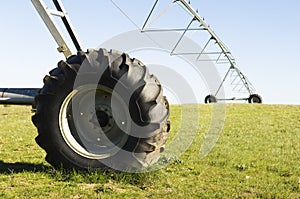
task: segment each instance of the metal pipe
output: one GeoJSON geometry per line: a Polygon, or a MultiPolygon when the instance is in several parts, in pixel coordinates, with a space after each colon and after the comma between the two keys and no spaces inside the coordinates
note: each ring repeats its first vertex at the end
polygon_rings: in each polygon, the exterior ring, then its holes
{"type": "Polygon", "coordinates": [[[34,98],[39,91],[41,89],[37,88],[0,88],[0,104],[17,105],[33,105],[34,103],[34,98]]]}
{"type": "Polygon", "coordinates": [[[54,4],[58,11],[62,12],[65,15],[61,17],[61,18],[65,26],[67,31],[75,46],[77,50],[78,51],[82,51],[82,46],[79,40],[79,38],[72,24],[71,25],[71,21],[64,7],[63,6],[62,2],[59,0],[53,0],[54,4]]]}
{"type": "Polygon", "coordinates": [[[66,41],[54,20],[51,18],[51,14],[49,10],[43,0],[31,0],[34,6],[52,35],[59,47],[58,46],[58,51],[63,53],[65,56],[67,58],[72,55],[72,53],[66,42],[66,41]]]}

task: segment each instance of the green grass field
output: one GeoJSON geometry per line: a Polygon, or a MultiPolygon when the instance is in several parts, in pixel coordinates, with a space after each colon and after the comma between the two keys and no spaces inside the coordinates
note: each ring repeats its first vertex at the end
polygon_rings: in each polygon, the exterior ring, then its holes
{"type": "MultiPolygon", "coordinates": [[[[124,173],[114,173],[102,171],[85,172],[66,172],[52,169],[44,160],[45,154],[43,150],[38,147],[34,140],[37,133],[31,122],[31,107],[0,106],[0,198],[300,198],[300,106],[268,105],[236,104],[227,104],[226,109],[226,117],[225,124],[219,139],[212,152],[203,158],[199,157],[200,149],[203,141],[203,137],[209,126],[211,115],[211,105],[202,105],[190,107],[193,111],[200,111],[200,123],[198,132],[192,144],[182,156],[175,158],[170,165],[156,172],[136,174],[124,173]]],[[[181,107],[172,105],[170,119],[172,123],[171,139],[179,128],[181,107]]]]}

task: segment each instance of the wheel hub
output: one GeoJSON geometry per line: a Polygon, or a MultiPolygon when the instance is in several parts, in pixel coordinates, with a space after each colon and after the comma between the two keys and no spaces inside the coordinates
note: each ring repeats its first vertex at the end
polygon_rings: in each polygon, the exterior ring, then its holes
{"type": "Polygon", "coordinates": [[[96,115],[98,120],[101,127],[103,127],[107,126],[109,122],[109,118],[107,114],[103,111],[99,110],[101,111],[96,111],[96,115]]]}
{"type": "Polygon", "coordinates": [[[114,123],[115,123],[112,115],[112,111],[108,106],[104,105],[99,105],[97,106],[96,106],[94,111],[92,111],[92,118],[90,121],[94,126],[94,128],[98,128],[100,127],[103,132],[106,133],[113,127],[114,123]]]}

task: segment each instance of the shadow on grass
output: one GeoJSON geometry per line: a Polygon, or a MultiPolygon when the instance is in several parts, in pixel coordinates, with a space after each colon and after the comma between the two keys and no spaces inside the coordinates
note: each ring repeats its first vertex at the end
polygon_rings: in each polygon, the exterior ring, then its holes
{"type": "Polygon", "coordinates": [[[72,170],[58,169],[54,169],[53,167],[42,164],[37,164],[20,162],[14,163],[7,163],[0,160],[0,174],[8,175],[22,173],[26,172],[39,173],[39,172],[47,174],[51,178],[58,181],[72,182],[89,183],[105,183],[109,181],[118,182],[122,182],[128,184],[139,186],[139,185],[144,184],[145,180],[152,176],[151,174],[147,173],[123,173],[121,172],[117,173],[112,171],[100,169],[99,170],[83,171],[72,170]]]}
{"type": "Polygon", "coordinates": [[[18,163],[6,163],[2,161],[0,161],[0,174],[9,174],[14,173],[31,172],[43,172],[50,169],[51,167],[41,164],[26,163],[20,162],[22,163],[16,162],[18,163]]]}
{"type": "Polygon", "coordinates": [[[101,169],[85,170],[78,170],[72,169],[74,170],[56,169],[50,169],[47,173],[53,178],[56,180],[60,181],[69,182],[92,183],[96,184],[103,183],[111,182],[115,183],[119,183],[121,182],[125,184],[130,184],[135,186],[139,186],[144,184],[147,181],[153,176],[153,172],[152,174],[148,173],[135,173],[117,172],[110,170],[101,169]]]}

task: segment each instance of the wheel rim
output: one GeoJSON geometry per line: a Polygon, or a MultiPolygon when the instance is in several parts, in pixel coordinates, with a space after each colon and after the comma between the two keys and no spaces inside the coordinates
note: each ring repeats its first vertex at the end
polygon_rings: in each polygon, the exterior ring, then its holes
{"type": "Polygon", "coordinates": [[[122,131],[120,127],[128,133],[130,129],[128,118],[128,114],[125,107],[126,107],[121,97],[114,93],[114,110],[118,110],[118,114],[113,114],[113,111],[111,107],[112,93],[112,89],[102,86],[96,87],[92,85],[85,85],[74,90],[67,96],[62,104],[59,115],[59,120],[60,130],[63,138],[68,145],[73,151],[82,156],[91,159],[101,159],[113,156],[115,154],[124,146],[128,138],[128,134],[122,131]]]}

